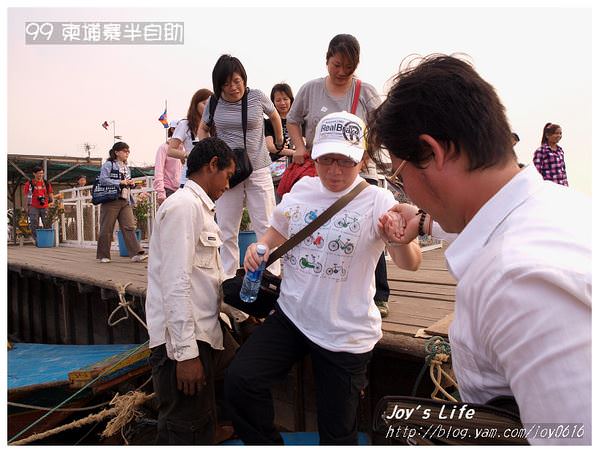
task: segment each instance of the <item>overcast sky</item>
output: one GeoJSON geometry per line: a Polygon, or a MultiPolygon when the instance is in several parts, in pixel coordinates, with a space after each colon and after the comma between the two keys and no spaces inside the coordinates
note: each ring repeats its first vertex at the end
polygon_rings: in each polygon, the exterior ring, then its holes
{"type": "Polygon", "coordinates": [[[131,146],[131,160],[136,164],[152,164],[156,149],[164,139],[164,130],[158,120],[168,99],[168,119],[179,119],[185,116],[191,95],[201,87],[211,88],[211,71],[218,57],[225,52],[240,58],[248,74],[248,85],[269,94],[272,85],[285,80],[296,92],[303,83],[326,74],[325,55],[329,40],[338,32],[356,35],[361,45],[361,61],[356,74],[384,94],[403,59],[412,54],[465,52],[481,75],[495,87],[506,108],[512,128],[522,140],[515,148],[521,162],[530,163],[535,149],[539,146],[543,125],[550,121],[561,125],[570,186],[591,194],[591,9],[562,7],[501,8],[309,7],[296,8],[112,8],[8,8],[7,134],[8,153],[83,156],[83,143],[95,145],[91,155],[105,157],[112,143],[112,127],[108,132],[101,127],[102,121],[115,121],[116,131],[131,146]],[[184,45],[25,45],[25,22],[50,22],[54,21],[116,22],[183,21],[185,26],[184,45]]]}

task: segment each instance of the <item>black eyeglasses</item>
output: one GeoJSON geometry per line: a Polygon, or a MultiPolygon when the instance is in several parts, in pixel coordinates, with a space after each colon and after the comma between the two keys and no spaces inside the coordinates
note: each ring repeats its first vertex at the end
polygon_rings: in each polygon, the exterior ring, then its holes
{"type": "Polygon", "coordinates": [[[329,166],[336,162],[339,167],[345,168],[349,168],[356,167],[357,163],[350,159],[337,159],[330,157],[325,156],[323,157],[316,158],[316,162],[320,164],[325,166],[329,166]]]}

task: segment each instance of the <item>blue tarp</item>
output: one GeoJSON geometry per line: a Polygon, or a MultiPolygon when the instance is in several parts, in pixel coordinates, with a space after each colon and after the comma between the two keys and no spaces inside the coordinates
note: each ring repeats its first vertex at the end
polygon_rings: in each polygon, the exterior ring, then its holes
{"type": "Polygon", "coordinates": [[[12,350],[8,350],[8,377],[7,382],[9,390],[30,385],[55,382],[68,380],[68,373],[88,366],[105,359],[113,355],[121,353],[139,346],[134,344],[90,345],[63,345],[15,343],[12,350]]]}

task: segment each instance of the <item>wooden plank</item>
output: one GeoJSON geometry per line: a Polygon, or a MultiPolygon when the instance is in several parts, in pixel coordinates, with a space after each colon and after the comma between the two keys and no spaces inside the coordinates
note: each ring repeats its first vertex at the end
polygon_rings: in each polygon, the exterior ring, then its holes
{"type": "Polygon", "coordinates": [[[445,296],[449,296],[454,299],[455,298],[456,288],[452,285],[441,285],[430,283],[418,283],[403,281],[404,282],[392,281],[390,282],[390,287],[392,291],[436,294],[445,296]]]}
{"type": "Polygon", "coordinates": [[[91,303],[94,307],[93,326],[93,344],[108,344],[112,343],[112,338],[110,333],[110,329],[107,323],[109,314],[106,301],[100,300],[100,296],[98,290],[96,292],[89,294],[91,303]]]}
{"type": "Polygon", "coordinates": [[[9,275],[11,282],[10,292],[9,313],[9,320],[8,325],[9,335],[14,336],[19,330],[20,315],[19,304],[19,275],[15,272],[10,272],[9,275]]]}
{"type": "Polygon", "coordinates": [[[29,297],[29,284],[30,278],[24,276],[24,283],[21,289],[21,297],[19,301],[20,305],[20,309],[19,330],[20,334],[19,337],[20,341],[25,342],[31,342],[30,333],[30,321],[29,310],[30,306],[29,297]]]}
{"type": "Polygon", "coordinates": [[[432,335],[437,335],[441,336],[448,337],[448,333],[450,325],[454,318],[454,313],[452,312],[440,320],[434,323],[425,329],[425,333],[432,335]]]}
{"type": "Polygon", "coordinates": [[[132,263],[129,258],[119,257],[114,258],[112,262],[108,264],[99,263],[95,258],[95,250],[91,249],[63,248],[40,249],[33,247],[8,247],[7,254],[9,268],[19,268],[26,269],[49,275],[96,286],[113,289],[131,281],[132,283],[127,289],[127,293],[145,296],[147,267],[147,263],[132,263]]]}
{"type": "Polygon", "coordinates": [[[73,326],[71,304],[69,304],[68,286],[67,283],[63,283],[59,288],[59,293],[60,297],[58,306],[59,308],[59,318],[61,321],[59,326],[60,344],[74,344],[74,330],[73,326]]]}
{"type": "Polygon", "coordinates": [[[88,344],[88,318],[89,312],[86,301],[86,294],[80,295],[69,287],[71,296],[70,300],[73,311],[73,316],[74,326],[75,344],[88,344]]]}
{"type": "Polygon", "coordinates": [[[45,305],[46,309],[45,318],[45,324],[47,331],[47,343],[54,344],[59,342],[58,317],[58,306],[56,298],[56,287],[54,283],[47,282],[44,291],[46,295],[45,305]]]}

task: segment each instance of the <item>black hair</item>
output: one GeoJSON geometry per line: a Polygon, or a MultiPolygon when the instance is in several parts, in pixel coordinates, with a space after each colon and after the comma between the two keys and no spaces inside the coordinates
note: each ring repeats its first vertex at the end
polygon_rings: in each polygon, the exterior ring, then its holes
{"type": "Polygon", "coordinates": [[[35,165],[32,170],[32,173],[36,173],[43,170],[43,168],[39,165],[35,165]]]}
{"type": "Polygon", "coordinates": [[[329,44],[326,56],[326,62],[328,62],[331,57],[338,53],[347,59],[352,68],[352,73],[355,71],[359,63],[360,55],[360,46],[358,40],[353,35],[347,34],[338,34],[332,38],[329,44]]]}
{"type": "Polygon", "coordinates": [[[549,122],[550,123],[546,123],[543,129],[542,139],[541,141],[541,145],[549,143],[548,142],[547,136],[553,134],[558,128],[562,129],[561,128],[558,124],[556,124],[549,122]]]}
{"type": "Polygon", "coordinates": [[[290,100],[290,104],[292,105],[294,101],[294,98],[291,87],[286,83],[281,83],[274,85],[271,91],[270,96],[271,102],[275,103],[274,102],[274,97],[277,92],[281,92],[285,94],[290,100]]]}
{"type": "Polygon", "coordinates": [[[512,137],[515,141],[517,144],[520,140],[520,139],[517,133],[513,132],[511,133],[512,137]]]}
{"type": "Polygon", "coordinates": [[[109,156],[108,160],[114,161],[117,158],[115,153],[124,149],[129,149],[129,146],[124,142],[115,142],[109,152],[109,156]]]}
{"type": "Polygon", "coordinates": [[[231,162],[235,160],[235,156],[229,146],[222,140],[216,137],[207,137],[198,142],[191,151],[187,159],[187,176],[188,178],[195,172],[201,169],[204,165],[208,165],[212,158],[216,156],[217,158],[217,167],[219,170],[223,170],[229,166],[231,162]]]}
{"type": "Polygon", "coordinates": [[[238,73],[243,80],[246,88],[247,88],[247,74],[242,64],[239,59],[228,54],[224,54],[218,59],[213,69],[212,76],[213,90],[217,99],[221,97],[222,88],[227,81],[231,78],[234,73],[238,73]]]}
{"type": "Polygon", "coordinates": [[[427,144],[418,139],[421,134],[427,134],[448,148],[452,143],[457,154],[464,152],[468,158],[470,171],[487,168],[516,159],[511,140],[511,132],[504,108],[492,85],[482,79],[470,64],[453,56],[435,54],[419,59],[417,66],[411,64],[397,75],[385,101],[370,115],[368,142],[370,155],[381,166],[383,161],[380,151],[383,147],[397,157],[421,167],[433,156],[427,144]]]}

